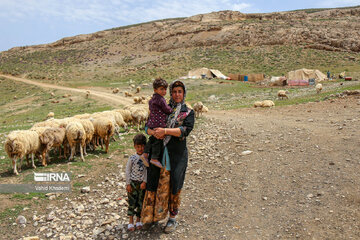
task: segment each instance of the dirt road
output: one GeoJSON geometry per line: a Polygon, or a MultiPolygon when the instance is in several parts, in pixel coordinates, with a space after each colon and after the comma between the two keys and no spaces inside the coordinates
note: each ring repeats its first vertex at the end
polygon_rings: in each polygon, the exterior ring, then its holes
{"type": "MultiPolygon", "coordinates": [[[[110,170],[96,169],[84,178],[90,181],[91,192],[84,194],[74,192],[65,198],[55,199],[34,213],[31,209],[26,216],[29,222],[25,228],[17,226],[7,226],[4,237],[39,236],[44,239],[58,239],[60,235],[75,236],[79,239],[360,239],[360,233],[360,170],[360,96],[353,96],[348,98],[269,109],[242,109],[230,111],[212,111],[197,121],[195,129],[188,138],[189,154],[189,164],[182,196],[182,206],[178,217],[179,225],[177,231],[169,235],[162,234],[163,223],[145,232],[126,233],[126,196],[124,177],[124,167],[120,164],[110,170]]],[[[97,158],[89,161],[102,161],[104,165],[112,161],[124,161],[123,156],[113,156],[117,159],[97,158]]]]}
{"type": "MultiPolygon", "coordinates": [[[[0,77],[4,77],[15,81],[19,81],[24,83],[38,86],[44,88],[55,89],[74,92],[77,93],[86,94],[87,89],[80,89],[67,87],[51,84],[43,83],[23,78],[0,74],[0,77]]],[[[90,96],[99,99],[104,100],[111,104],[119,105],[119,104],[123,105],[132,104],[133,102],[132,98],[128,98],[118,95],[120,94],[114,94],[92,90],[89,92],[91,92],[90,96]]]]}

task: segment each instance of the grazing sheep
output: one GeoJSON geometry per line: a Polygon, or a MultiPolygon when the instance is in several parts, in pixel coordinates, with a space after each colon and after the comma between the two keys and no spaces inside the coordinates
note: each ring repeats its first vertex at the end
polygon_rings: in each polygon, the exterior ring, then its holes
{"type": "MultiPolygon", "coordinates": [[[[47,161],[46,156],[49,151],[54,147],[58,147],[59,149],[59,156],[61,156],[61,147],[63,144],[65,139],[66,129],[62,127],[59,127],[55,128],[47,128],[40,136],[40,140],[42,147],[41,146],[42,164],[43,166],[47,166],[47,161]]],[[[65,153],[65,148],[64,151],[64,158],[66,158],[65,153]]]]}
{"type": "Polygon", "coordinates": [[[91,116],[91,114],[85,113],[83,114],[74,115],[73,118],[82,119],[89,119],[91,116]]]}
{"type": "Polygon", "coordinates": [[[90,95],[90,91],[88,90],[87,89],[85,98],[88,99],[90,95]]]}
{"type": "MultiPolygon", "coordinates": [[[[86,134],[86,138],[84,148],[84,154],[87,155],[86,148],[86,146],[92,142],[92,140],[94,133],[94,127],[92,122],[88,119],[81,119],[80,121],[82,125],[84,128],[86,134]]],[[[90,147],[91,149],[91,146],[90,147]]]]}
{"type": "Polygon", "coordinates": [[[36,131],[26,130],[21,130],[17,131],[14,131],[9,134],[6,139],[4,148],[7,154],[12,161],[13,169],[14,174],[18,175],[17,166],[17,161],[18,157],[21,160],[19,168],[19,172],[21,169],[23,158],[25,155],[29,166],[29,163],[27,155],[32,153],[32,168],[36,168],[34,161],[34,155],[41,151],[40,150],[41,145],[40,142],[39,135],[36,131]]]}
{"type": "Polygon", "coordinates": [[[73,121],[66,125],[66,136],[67,142],[68,142],[71,149],[71,154],[69,158],[70,162],[73,158],[75,151],[76,145],[80,143],[80,152],[82,161],[85,161],[83,154],[83,149],[85,145],[86,137],[85,129],[84,128],[80,122],[76,121],[73,121]]]}
{"type": "Polygon", "coordinates": [[[49,112],[46,118],[47,119],[55,118],[54,117],[54,112],[49,112]]]}
{"type": "Polygon", "coordinates": [[[136,89],[136,93],[140,93],[141,89],[141,87],[139,85],[136,89]]]}
{"type": "Polygon", "coordinates": [[[124,93],[126,98],[127,97],[133,97],[133,94],[130,93],[126,91],[124,93]]]}
{"type": "Polygon", "coordinates": [[[54,97],[55,96],[54,92],[51,92],[50,95],[54,97]]]}
{"type": "Polygon", "coordinates": [[[133,84],[130,85],[131,88],[135,88],[135,85],[133,84]]]}
{"type": "Polygon", "coordinates": [[[141,124],[146,122],[148,118],[149,114],[149,110],[146,108],[142,107],[134,108],[134,107],[129,109],[131,113],[132,118],[135,125],[136,123],[137,127],[137,130],[140,131],[140,126],[141,124]]]}
{"type": "Polygon", "coordinates": [[[280,99],[284,99],[284,98],[288,99],[288,96],[286,95],[287,93],[287,91],[283,90],[279,90],[277,94],[278,98],[280,99]]]}
{"type": "MultiPolygon", "coordinates": [[[[108,151],[108,149],[111,136],[114,134],[115,130],[114,123],[113,125],[112,121],[105,117],[101,117],[94,119],[93,122],[92,122],[94,126],[94,135],[95,137],[104,139],[106,147],[106,154],[108,151]]],[[[96,138],[93,138],[93,142],[94,148],[96,148],[95,139],[96,138]]],[[[103,145],[101,144],[102,149],[103,149],[103,145]]]]}
{"type": "Polygon", "coordinates": [[[316,88],[316,91],[318,95],[322,90],[323,87],[321,83],[318,83],[315,88],[316,88]]]}
{"type": "Polygon", "coordinates": [[[140,97],[134,97],[133,99],[135,104],[141,104],[143,101],[144,100],[140,97]]]}
{"type": "Polygon", "coordinates": [[[260,107],[262,107],[262,101],[256,101],[253,105],[255,108],[260,107]]]}
{"type": "Polygon", "coordinates": [[[205,106],[204,105],[201,112],[204,113],[206,113],[210,110],[205,106]]]}
{"type": "Polygon", "coordinates": [[[119,93],[120,89],[118,88],[114,88],[116,89],[113,89],[112,93],[116,94],[119,93]]]}
{"type": "Polygon", "coordinates": [[[275,106],[274,102],[270,100],[264,100],[262,103],[262,107],[271,107],[275,106]]]}
{"type": "Polygon", "coordinates": [[[124,118],[122,119],[126,122],[124,123],[131,124],[133,120],[131,114],[132,113],[128,110],[124,109],[117,109],[113,111],[119,112],[122,116],[124,118]]]}
{"type": "Polygon", "coordinates": [[[204,106],[202,102],[198,102],[194,104],[193,109],[195,112],[195,116],[198,117],[200,116],[203,106],[204,106]]]}
{"type": "Polygon", "coordinates": [[[275,106],[274,102],[270,100],[265,100],[263,101],[256,101],[253,106],[256,108],[257,107],[270,107],[275,106]]]}

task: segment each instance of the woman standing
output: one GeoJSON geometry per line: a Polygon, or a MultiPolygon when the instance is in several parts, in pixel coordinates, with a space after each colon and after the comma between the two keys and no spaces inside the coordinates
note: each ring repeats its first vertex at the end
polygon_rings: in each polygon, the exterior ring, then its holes
{"type": "Polygon", "coordinates": [[[152,223],[156,222],[165,218],[169,211],[169,218],[163,232],[168,233],[175,231],[177,225],[176,218],[180,205],[180,196],[184,181],[188,160],[188,153],[187,149],[186,138],[192,130],[195,122],[194,111],[188,108],[184,102],[186,95],[186,89],[183,82],[176,80],[169,87],[171,98],[169,104],[173,109],[173,113],[169,115],[166,128],[158,128],[154,130],[148,129],[147,133],[154,136],[159,139],[163,139],[164,145],[162,161],[163,168],[161,169],[151,165],[148,170],[147,181],[147,189],[144,200],[142,214],[142,222],[148,225],[152,223]]]}

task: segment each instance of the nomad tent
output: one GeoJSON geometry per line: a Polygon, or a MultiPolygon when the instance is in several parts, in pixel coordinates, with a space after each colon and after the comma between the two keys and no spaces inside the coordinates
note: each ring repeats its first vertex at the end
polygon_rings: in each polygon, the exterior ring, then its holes
{"type": "Polygon", "coordinates": [[[322,71],[309,69],[302,68],[304,69],[299,69],[294,71],[290,71],[288,74],[288,81],[297,80],[304,80],[315,79],[316,82],[319,82],[327,79],[326,75],[321,72],[322,71]]]}
{"type": "Polygon", "coordinates": [[[264,79],[264,74],[245,74],[247,75],[241,74],[229,74],[230,79],[232,80],[241,81],[245,81],[254,82],[263,81],[264,79]]]}
{"type": "Polygon", "coordinates": [[[219,70],[204,68],[197,68],[199,69],[194,69],[189,71],[188,73],[188,77],[191,78],[202,78],[204,75],[204,78],[217,78],[226,79],[228,78],[219,71],[219,70]]]}

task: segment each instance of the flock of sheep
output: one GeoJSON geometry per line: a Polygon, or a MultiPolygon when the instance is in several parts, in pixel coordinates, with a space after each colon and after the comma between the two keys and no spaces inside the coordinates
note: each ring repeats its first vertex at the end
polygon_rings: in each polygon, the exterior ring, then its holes
{"type": "MultiPolygon", "coordinates": [[[[259,107],[263,107],[265,108],[270,107],[268,108],[275,106],[275,103],[273,101],[269,100],[265,100],[263,101],[257,101],[252,105],[256,108],[259,107]]],[[[288,91],[283,90],[279,90],[277,94],[277,97],[280,99],[284,99],[284,98],[288,99],[288,95],[287,97],[288,91]]],[[[323,87],[321,83],[318,83],[315,87],[317,94],[319,94],[322,90],[323,87]]]]}
{"type": "Polygon", "coordinates": [[[84,153],[86,156],[86,146],[93,150],[100,145],[103,149],[103,141],[105,144],[105,151],[108,152],[109,143],[114,133],[119,134],[120,128],[126,129],[131,124],[136,124],[138,131],[141,124],[146,122],[148,115],[148,105],[131,105],[122,109],[117,109],[109,111],[98,112],[90,114],[82,114],[60,119],[55,119],[52,112],[48,114],[48,120],[36,123],[28,130],[18,130],[10,132],[7,136],[5,143],[5,150],[12,161],[13,169],[14,174],[18,175],[17,160],[21,159],[19,170],[21,170],[22,161],[25,156],[29,166],[29,157],[31,154],[32,167],[36,168],[34,162],[34,154],[41,161],[43,166],[46,166],[49,160],[48,154],[50,150],[56,147],[59,148],[59,156],[61,156],[61,147],[64,147],[64,158],[68,157],[68,149],[70,148],[69,162],[73,159],[76,146],[79,146],[80,154],[82,161],[84,161],[84,153]]]}

